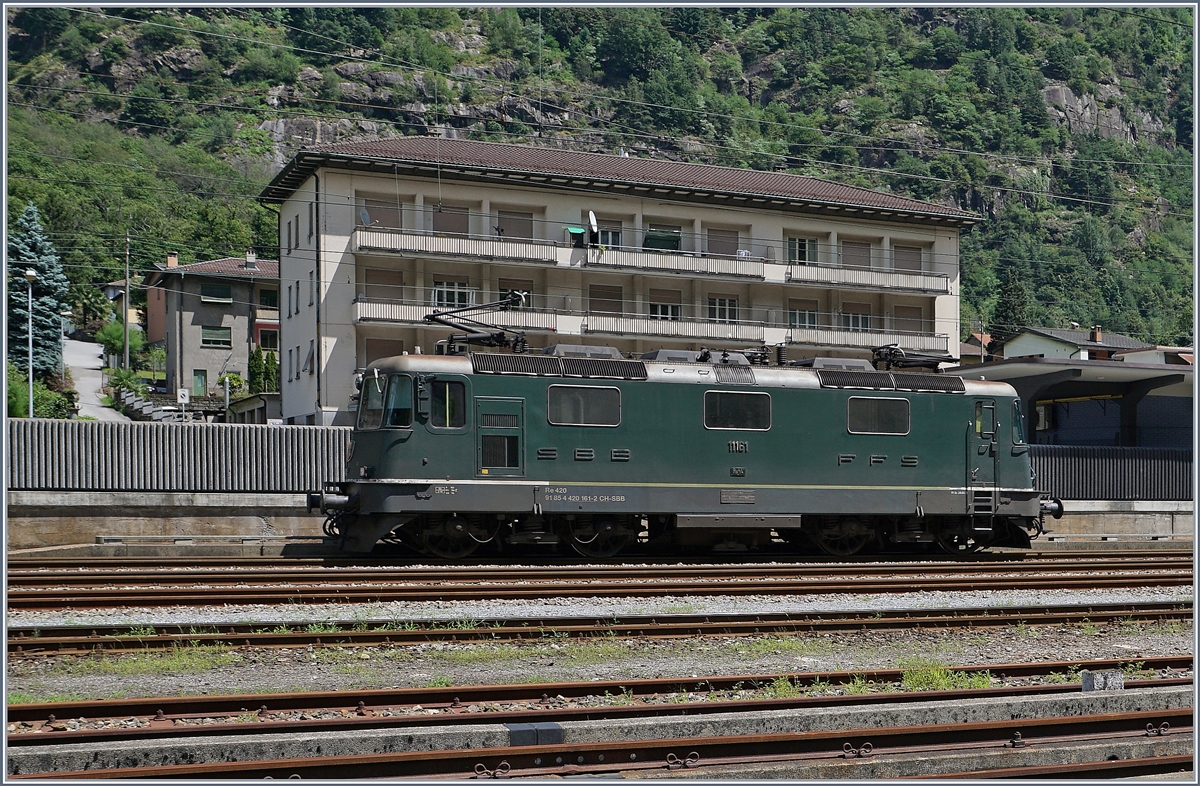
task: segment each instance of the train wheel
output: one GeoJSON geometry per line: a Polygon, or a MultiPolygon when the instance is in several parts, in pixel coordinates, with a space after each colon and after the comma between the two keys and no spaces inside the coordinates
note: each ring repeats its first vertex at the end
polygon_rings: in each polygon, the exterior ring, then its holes
{"type": "Polygon", "coordinates": [[[433,555],[448,560],[462,559],[474,553],[482,541],[472,535],[469,521],[463,516],[448,515],[439,517],[431,517],[421,534],[420,539],[424,550],[433,555]]]}
{"type": "Polygon", "coordinates": [[[844,518],[822,517],[810,533],[819,548],[825,553],[832,556],[847,557],[858,553],[868,546],[875,537],[874,529],[863,519],[855,517],[844,518]]]}
{"type": "Polygon", "coordinates": [[[990,533],[969,533],[961,531],[938,529],[936,535],[938,546],[946,553],[957,556],[970,554],[988,546],[992,540],[990,533]]]}
{"type": "Polygon", "coordinates": [[[615,555],[631,543],[635,534],[631,528],[612,516],[601,516],[570,523],[570,545],[580,555],[591,558],[607,558],[615,555]]]}

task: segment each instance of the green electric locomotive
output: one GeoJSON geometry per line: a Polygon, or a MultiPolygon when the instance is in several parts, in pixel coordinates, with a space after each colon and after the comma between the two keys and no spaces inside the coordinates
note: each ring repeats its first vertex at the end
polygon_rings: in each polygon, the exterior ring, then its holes
{"type": "Polygon", "coordinates": [[[347,479],[309,497],[329,515],[325,529],[349,550],[368,551],[380,540],[402,540],[423,552],[447,559],[463,558],[485,543],[566,546],[587,557],[611,557],[637,541],[670,548],[757,549],[776,539],[813,545],[829,555],[848,556],[866,549],[929,543],[959,554],[995,543],[1026,547],[1041,530],[1044,513],[1061,513],[1061,503],[1045,499],[1035,486],[1019,403],[1010,385],[936,374],[879,371],[866,361],[817,358],[810,367],[752,364],[742,353],[659,350],[630,361],[610,347],[558,346],[539,354],[404,355],[376,361],[361,375],[357,421],[347,455],[347,479]]]}

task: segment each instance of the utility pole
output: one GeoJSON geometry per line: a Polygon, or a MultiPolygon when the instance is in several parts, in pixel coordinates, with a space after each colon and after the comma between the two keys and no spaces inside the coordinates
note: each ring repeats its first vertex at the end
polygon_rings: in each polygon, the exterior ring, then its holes
{"type": "Polygon", "coordinates": [[[122,313],[124,344],[124,367],[127,371],[130,367],[129,354],[129,335],[128,314],[130,298],[130,275],[129,270],[130,248],[129,232],[126,229],[125,236],[125,291],[123,303],[123,315],[122,313]]]}

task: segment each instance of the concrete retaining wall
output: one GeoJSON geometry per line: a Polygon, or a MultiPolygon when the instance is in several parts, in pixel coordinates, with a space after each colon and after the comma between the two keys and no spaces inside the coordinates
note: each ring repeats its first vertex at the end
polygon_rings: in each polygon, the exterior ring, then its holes
{"type": "Polygon", "coordinates": [[[1049,536],[1106,536],[1135,538],[1160,537],[1194,537],[1194,504],[1190,501],[1134,501],[1064,500],[1065,513],[1060,520],[1047,519],[1046,524],[1049,536]]]}

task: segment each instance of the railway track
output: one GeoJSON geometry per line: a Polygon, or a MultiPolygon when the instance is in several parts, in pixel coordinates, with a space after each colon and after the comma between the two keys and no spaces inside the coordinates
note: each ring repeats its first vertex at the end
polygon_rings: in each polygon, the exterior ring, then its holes
{"type": "Polygon", "coordinates": [[[9,747],[248,734],[459,725],[484,722],[495,723],[555,722],[709,714],[743,711],[851,706],[1078,693],[1080,670],[1126,669],[1131,675],[1158,677],[1126,680],[1126,688],[1191,685],[1192,656],[1118,660],[1062,661],[949,667],[947,671],[968,674],[987,673],[1000,680],[1001,686],[969,690],[901,691],[905,670],[726,675],[706,677],[374,690],[218,696],[177,696],[7,705],[9,747]],[[802,693],[821,688],[823,693],[780,698],[769,691],[783,679],[802,693]],[[847,693],[845,685],[877,685],[879,693],[847,693]],[[87,718],[92,727],[71,729],[58,719],[87,718]]]}
{"type": "Polygon", "coordinates": [[[569,638],[678,638],[702,636],[728,637],[785,633],[812,633],[867,630],[934,629],[982,629],[1022,624],[1029,626],[1117,623],[1154,623],[1191,621],[1194,609],[1191,602],[992,607],[969,609],[928,609],[846,613],[672,614],[593,618],[574,617],[455,620],[295,623],[266,626],[259,624],[219,624],[203,626],[9,626],[6,650],[11,658],[169,649],[184,646],[216,645],[273,648],[317,646],[355,647],[421,644],[431,642],[511,642],[569,638]]]}
{"type": "Polygon", "coordinates": [[[152,569],[104,570],[94,568],[39,570],[11,567],[8,574],[8,606],[12,611],[147,606],[201,606],[254,604],[535,599],[551,594],[560,597],[655,597],[689,595],[786,595],[1030,589],[1091,589],[1192,586],[1193,576],[1191,558],[1156,558],[1118,560],[1096,559],[1006,562],[867,564],[691,566],[668,565],[508,568],[410,568],[402,570],[335,568],[152,569]]]}
{"type": "MultiPolygon", "coordinates": [[[[1192,735],[1192,708],[1171,709],[982,722],[766,734],[698,737],[686,739],[647,739],[523,745],[495,748],[418,751],[378,754],[241,761],[229,761],[8,775],[10,779],[121,779],[336,778],[501,778],[628,773],[632,776],[653,771],[770,764],[788,761],[852,759],[919,753],[931,758],[964,749],[1048,748],[1062,744],[1144,738],[1168,733],[1192,735]]],[[[1186,768],[1186,761],[1177,753],[1169,765],[1186,768]]]]}

